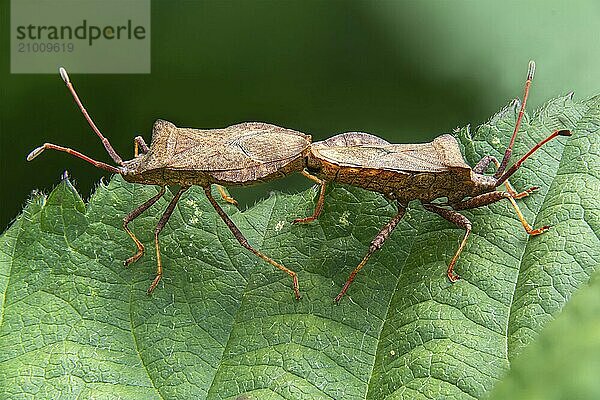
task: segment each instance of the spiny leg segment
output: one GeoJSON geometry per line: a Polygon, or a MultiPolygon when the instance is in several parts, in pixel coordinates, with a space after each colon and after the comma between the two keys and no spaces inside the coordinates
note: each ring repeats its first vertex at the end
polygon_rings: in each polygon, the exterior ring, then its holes
{"type": "MultiPolygon", "coordinates": [[[[507,192],[493,192],[481,195],[471,199],[458,203],[456,209],[476,208],[468,204],[473,204],[472,200],[477,198],[486,199],[485,201],[496,198],[490,203],[483,203],[482,205],[490,204],[503,198],[507,198],[510,202],[522,225],[528,234],[535,235],[542,233],[550,228],[547,226],[537,229],[533,229],[524,217],[518,205],[515,200],[526,197],[540,188],[538,186],[534,186],[519,193],[516,192],[508,180],[507,178],[504,182],[507,192]],[[505,193],[500,195],[494,193],[505,193]]],[[[500,162],[493,156],[489,155],[482,158],[474,168],[473,171],[477,173],[484,173],[487,168],[493,162],[498,169],[500,166],[500,162]]],[[[480,200],[476,200],[474,204],[480,204],[480,200]]]]}
{"type": "MultiPolygon", "coordinates": [[[[491,163],[494,163],[497,169],[500,168],[500,163],[495,157],[491,155],[487,155],[482,158],[473,169],[473,172],[480,174],[484,174],[487,169],[491,163]]],[[[522,192],[518,193],[516,192],[508,180],[504,182],[507,191],[511,194],[514,199],[520,199],[526,197],[530,194],[539,189],[538,185],[529,188],[522,192]]]]}
{"type": "Polygon", "coordinates": [[[503,199],[508,199],[511,203],[517,214],[523,227],[530,236],[538,235],[548,230],[550,226],[544,226],[534,230],[527,222],[521,212],[511,193],[498,191],[483,194],[451,205],[452,209],[446,209],[434,204],[423,204],[424,208],[428,210],[436,213],[445,219],[466,230],[465,235],[458,249],[452,259],[448,267],[447,274],[450,281],[454,282],[461,278],[453,270],[456,263],[465,245],[472,228],[471,222],[464,216],[455,210],[461,210],[477,208],[498,202],[503,199]]]}
{"type": "Polygon", "coordinates": [[[464,229],[466,231],[457,251],[448,266],[447,275],[450,281],[455,282],[460,279],[459,275],[455,274],[453,269],[465,245],[472,228],[471,222],[463,215],[453,210],[443,208],[433,204],[423,204],[424,208],[439,215],[445,219],[464,229]]]}
{"type": "Polygon", "coordinates": [[[260,258],[291,276],[293,289],[296,299],[300,299],[300,294],[297,273],[291,270],[255,249],[249,244],[246,238],[216,201],[211,193],[211,185],[204,187],[205,194],[211,204],[218,214],[228,227],[239,243],[245,248],[260,258]]]}
{"type": "Polygon", "coordinates": [[[356,268],[352,271],[339,294],[338,294],[334,300],[337,304],[347,291],[357,274],[364,266],[373,253],[374,253],[382,247],[385,241],[390,235],[404,216],[406,210],[404,206],[398,203],[398,212],[379,232],[372,241],[368,251],[356,268]]]}
{"type": "Polygon", "coordinates": [[[495,191],[496,192],[491,192],[480,195],[453,205],[451,206],[456,210],[460,210],[476,208],[491,204],[504,199],[508,199],[511,203],[516,212],[519,219],[526,232],[530,235],[534,236],[542,233],[549,229],[549,226],[544,226],[534,230],[525,219],[511,193],[507,192],[495,191]]]}

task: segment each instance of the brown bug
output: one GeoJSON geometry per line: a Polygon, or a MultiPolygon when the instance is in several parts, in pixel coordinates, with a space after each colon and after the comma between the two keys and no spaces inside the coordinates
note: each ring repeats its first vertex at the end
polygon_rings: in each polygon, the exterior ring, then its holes
{"type": "Polygon", "coordinates": [[[319,181],[303,170],[311,141],[311,136],[292,130],[265,123],[255,122],[243,123],[220,129],[204,130],[178,127],[164,120],[157,120],[153,126],[151,146],[147,146],[142,137],[134,138],[134,159],[124,161],[116,152],[94,123],[79,99],[65,70],[60,68],[60,74],[88,123],[101,140],[108,153],[118,167],[94,160],[78,151],[48,143],[35,149],[26,158],[31,161],[47,148],[69,153],[107,171],[122,175],[127,182],[160,186],[159,193],[135,209],[123,219],[123,227],[135,243],[138,251],[124,262],[126,266],[139,259],[144,254],[144,246],[128,227],[129,223],[143,213],[163,196],[167,186],[178,185],[179,188],[160,219],[154,231],[157,265],[156,277],[148,289],[149,294],[155,289],[163,274],[159,242],[159,234],[167,222],[183,193],[193,185],[203,186],[206,197],[241,245],[262,259],[291,276],[295,298],[300,298],[297,274],[259,251],[253,248],[211,194],[211,185],[216,184],[222,197],[228,202],[235,203],[226,193],[222,186],[245,186],[282,177],[297,171],[313,180],[319,181]]]}
{"type": "Polygon", "coordinates": [[[458,143],[454,137],[447,134],[439,136],[430,143],[418,144],[393,144],[370,134],[355,132],[341,134],[324,141],[312,144],[308,162],[308,170],[322,180],[320,196],[312,219],[301,219],[294,222],[303,222],[317,218],[323,206],[325,182],[336,181],[381,193],[388,198],[397,202],[398,212],[380,231],[371,243],[368,252],[350,275],[335,300],[339,302],[358,273],[364,266],[372,254],[380,248],[403,217],[407,204],[412,200],[419,200],[426,210],[436,213],[445,219],[466,230],[464,237],[448,266],[447,276],[453,283],[460,278],[454,271],[454,267],[472,229],[471,221],[457,211],[485,206],[503,199],[509,200],[527,233],[531,235],[538,235],[548,230],[548,225],[534,230],[524,218],[515,200],[527,196],[538,188],[534,186],[518,194],[507,180],[520,166],[523,162],[544,144],[557,136],[570,136],[571,132],[567,130],[557,130],[537,144],[510,168],[506,169],[523,115],[531,82],[534,76],[535,64],[532,60],[529,64],[523,99],[511,139],[501,162],[489,155],[481,159],[473,169],[463,160],[458,143]],[[498,167],[493,176],[483,175],[492,162],[498,167]],[[506,185],[506,191],[497,191],[496,187],[506,185]],[[445,202],[432,202],[445,197],[445,202]]]}

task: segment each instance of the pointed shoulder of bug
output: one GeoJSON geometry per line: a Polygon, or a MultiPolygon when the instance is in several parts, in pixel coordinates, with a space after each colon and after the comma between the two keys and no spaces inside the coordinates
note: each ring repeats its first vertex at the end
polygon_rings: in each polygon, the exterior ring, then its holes
{"type": "Polygon", "coordinates": [[[299,157],[309,148],[311,137],[300,132],[270,124],[257,122],[242,123],[219,129],[206,129],[180,128],[167,121],[159,120],[154,124],[150,149],[145,160],[146,168],[164,168],[188,170],[219,171],[257,167],[264,164],[282,162],[299,157]]]}
{"type": "Polygon", "coordinates": [[[465,162],[461,152],[459,144],[456,138],[449,134],[444,134],[437,137],[431,142],[440,160],[449,168],[463,168],[470,169],[470,166],[465,162]]]}
{"type": "Polygon", "coordinates": [[[330,146],[326,143],[318,142],[312,146],[312,153],[313,157],[344,167],[349,167],[386,170],[396,172],[440,172],[452,169],[471,169],[463,160],[456,139],[450,135],[442,135],[431,142],[419,144],[390,144],[386,142],[379,144],[373,139],[365,144],[346,146],[341,145],[335,146],[330,146]]]}

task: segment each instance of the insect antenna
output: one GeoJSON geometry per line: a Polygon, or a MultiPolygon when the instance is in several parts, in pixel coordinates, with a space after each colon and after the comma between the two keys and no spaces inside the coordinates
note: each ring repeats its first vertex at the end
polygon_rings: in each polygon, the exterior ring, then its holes
{"type": "Polygon", "coordinates": [[[45,143],[45,144],[33,150],[29,153],[27,157],[27,161],[31,161],[35,158],[45,150],[47,149],[51,149],[65,152],[81,159],[92,164],[97,167],[108,171],[114,173],[121,174],[122,172],[120,169],[110,165],[93,159],[75,150],[61,146],[56,145],[49,143],[45,143]]]}
{"type": "Polygon", "coordinates": [[[532,148],[519,160],[508,169],[496,182],[496,186],[498,186],[505,182],[521,165],[524,161],[536,151],[543,145],[554,138],[558,136],[571,136],[572,132],[568,130],[556,130],[551,134],[547,137],[538,143],[532,148]]]}
{"type": "Polygon", "coordinates": [[[525,83],[524,93],[523,98],[515,126],[512,136],[501,163],[500,166],[494,175],[495,178],[499,178],[504,172],[506,168],[511,157],[512,153],[513,146],[521,123],[530,89],[531,83],[533,79],[535,71],[535,61],[530,61],[528,67],[527,79],[525,83]]]}
{"type": "Polygon", "coordinates": [[[86,120],[92,129],[97,135],[101,140],[106,150],[115,163],[119,165],[123,165],[123,161],[122,159],[113,148],[107,138],[103,136],[89,115],[87,111],[81,102],[70,80],[66,70],[60,66],[59,71],[61,77],[65,83],[76,103],[80,109],[86,120]]]}

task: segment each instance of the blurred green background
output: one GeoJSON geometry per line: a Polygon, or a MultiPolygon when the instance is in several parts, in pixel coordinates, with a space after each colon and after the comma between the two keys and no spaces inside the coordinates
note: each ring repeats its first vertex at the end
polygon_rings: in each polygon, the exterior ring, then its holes
{"type": "MultiPolygon", "coordinates": [[[[574,90],[578,99],[600,92],[600,1],[546,1],[418,1],[371,2],[355,1],[152,1],[152,73],[147,75],[75,75],[71,77],[92,117],[124,159],[133,154],[133,136],[141,134],[149,141],[152,122],[159,117],[184,127],[217,128],[243,121],[265,121],[311,134],[316,140],[349,130],[368,131],[394,142],[425,141],[464,124],[479,125],[510,100],[521,95],[528,59],[536,60],[538,68],[531,96],[532,109],[550,98],[574,90]]],[[[17,214],[33,189],[48,191],[58,182],[62,172],[68,169],[83,197],[87,197],[100,177],[109,175],[63,153],[48,152],[30,164],[24,160],[28,152],[45,141],[70,146],[104,162],[111,160],[75,106],[58,75],[10,75],[9,70],[9,1],[2,0],[0,22],[3,30],[0,75],[1,231],[17,214]]],[[[311,185],[299,176],[252,189],[238,189],[231,192],[246,206],[263,197],[270,190],[296,191],[311,185]]]]}

